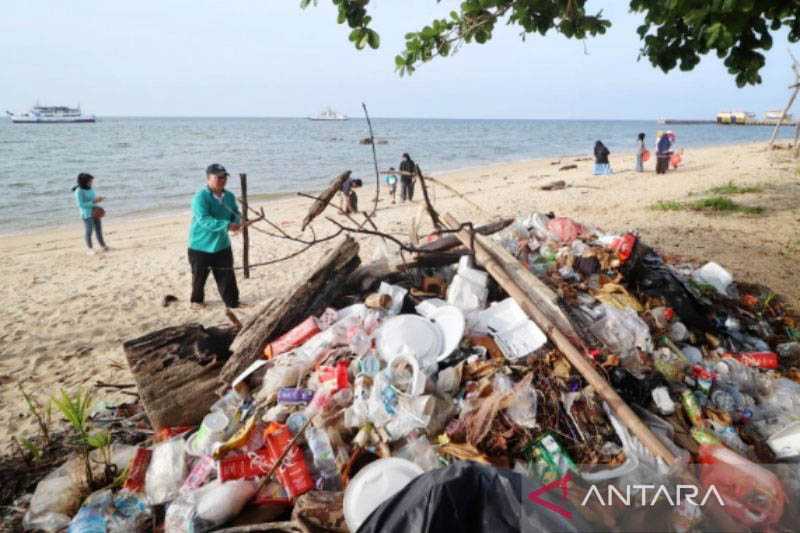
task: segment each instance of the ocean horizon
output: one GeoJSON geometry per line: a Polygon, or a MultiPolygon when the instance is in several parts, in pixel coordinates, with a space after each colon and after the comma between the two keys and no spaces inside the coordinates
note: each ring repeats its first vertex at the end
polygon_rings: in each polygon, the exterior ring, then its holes
{"type": "MultiPolygon", "coordinates": [[[[204,168],[212,162],[222,163],[233,176],[247,172],[249,196],[281,195],[320,189],[339,173],[350,169],[356,177],[375,179],[371,146],[358,143],[370,133],[362,116],[353,116],[347,121],[318,122],[302,117],[133,117],[99,116],[95,124],[13,124],[9,121],[0,121],[0,182],[6,193],[0,200],[0,226],[5,234],[79,221],[71,189],[79,172],[94,174],[96,193],[107,198],[104,205],[111,217],[187,210],[192,194],[205,183],[204,168]]],[[[767,141],[772,131],[770,127],[714,125],[663,125],[654,120],[394,118],[371,117],[375,138],[387,143],[375,145],[380,170],[399,165],[402,152],[408,152],[426,173],[441,172],[496,163],[551,157],[591,154],[595,140],[602,140],[613,153],[633,153],[638,132],[646,133],[648,147],[654,147],[656,130],[671,129],[677,133],[677,147],[687,151],[704,146],[767,141]]],[[[238,193],[238,179],[232,179],[230,188],[238,193]]]]}

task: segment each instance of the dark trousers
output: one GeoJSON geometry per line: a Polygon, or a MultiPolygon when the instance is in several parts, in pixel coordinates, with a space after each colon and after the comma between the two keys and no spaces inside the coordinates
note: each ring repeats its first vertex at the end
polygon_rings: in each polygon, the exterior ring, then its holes
{"type": "Polygon", "coordinates": [[[667,172],[669,164],[670,158],[670,154],[666,154],[662,155],[657,155],[656,172],[658,174],[663,174],[667,172]]]}
{"type": "Polygon", "coordinates": [[[97,240],[101,247],[105,248],[106,246],[103,238],[102,231],[101,219],[92,217],[83,219],[85,228],[85,232],[84,234],[86,246],[90,249],[92,248],[92,233],[95,233],[97,240]]]}
{"type": "Polygon", "coordinates": [[[214,253],[209,253],[188,249],[188,257],[192,272],[192,286],[191,303],[204,303],[204,288],[210,271],[212,272],[218,288],[219,293],[227,308],[236,308],[239,304],[239,293],[233,268],[234,264],[232,250],[230,247],[214,253]]]}
{"type": "Polygon", "coordinates": [[[408,200],[413,202],[414,188],[414,184],[412,180],[404,177],[401,181],[401,200],[404,201],[408,200]]]}

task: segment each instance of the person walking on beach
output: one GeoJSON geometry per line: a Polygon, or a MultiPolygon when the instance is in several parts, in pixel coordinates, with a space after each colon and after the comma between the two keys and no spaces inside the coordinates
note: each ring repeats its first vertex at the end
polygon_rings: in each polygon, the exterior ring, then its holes
{"type": "MultiPolygon", "coordinates": [[[[398,177],[394,174],[387,174],[385,177],[385,181],[387,186],[389,190],[388,192],[392,199],[392,204],[396,204],[396,196],[398,177]]],[[[395,172],[395,167],[390,167],[388,172],[395,172]]]]}
{"type": "Polygon", "coordinates": [[[413,201],[415,174],[417,167],[416,163],[411,159],[408,153],[402,153],[402,160],[399,167],[401,184],[401,201],[413,201]]]}
{"type": "Polygon", "coordinates": [[[240,230],[241,216],[234,194],[224,188],[229,175],[222,165],[215,163],[206,167],[207,185],[197,192],[192,201],[192,219],[189,232],[188,245],[188,257],[192,273],[192,289],[190,301],[194,309],[204,307],[204,288],[210,271],[213,273],[220,295],[227,308],[239,308],[239,293],[233,267],[234,263],[230,239],[227,232],[235,233],[240,230]]]}
{"type": "Polygon", "coordinates": [[[92,234],[95,233],[97,241],[103,251],[110,250],[103,240],[101,220],[105,213],[103,209],[97,205],[105,199],[101,196],[96,196],[95,192],[92,188],[94,178],[91,174],[85,173],[80,173],[77,177],[77,184],[72,188],[84,225],[85,230],[84,235],[88,255],[94,255],[95,251],[92,244],[92,234]]]}
{"type": "Polygon", "coordinates": [[[593,173],[595,175],[608,175],[613,173],[609,163],[609,158],[610,152],[606,146],[602,142],[597,140],[594,149],[595,161],[593,173]]]}
{"type": "Polygon", "coordinates": [[[643,164],[646,159],[645,153],[649,153],[648,152],[645,146],[645,133],[638,133],[638,145],[636,155],[636,166],[635,170],[638,172],[644,172],[643,164]]]}
{"type": "Polygon", "coordinates": [[[672,154],[671,150],[672,142],[671,143],[669,132],[665,132],[658,137],[657,146],[657,155],[656,174],[665,174],[668,170],[670,159],[672,154]]]}

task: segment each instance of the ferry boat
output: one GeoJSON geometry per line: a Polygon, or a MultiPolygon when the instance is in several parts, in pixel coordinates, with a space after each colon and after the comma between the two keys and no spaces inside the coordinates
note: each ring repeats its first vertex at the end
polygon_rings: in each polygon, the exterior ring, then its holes
{"type": "Polygon", "coordinates": [[[92,123],[96,121],[95,115],[86,115],[81,111],[80,104],[77,108],[72,108],[64,106],[41,106],[37,103],[29,112],[21,114],[15,114],[9,111],[6,111],[13,123],[92,123]]]}
{"type": "Polygon", "coordinates": [[[328,107],[320,112],[318,115],[307,118],[313,121],[343,121],[348,120],[347,116],[332,109],[333,108],[328,107]]]}

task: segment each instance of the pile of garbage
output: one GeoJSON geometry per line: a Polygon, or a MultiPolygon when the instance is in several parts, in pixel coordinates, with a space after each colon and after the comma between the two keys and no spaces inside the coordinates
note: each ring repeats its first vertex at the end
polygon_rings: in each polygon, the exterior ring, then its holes
{"type": "MultiPolygon", "coordinates": [[[[69,531],[147,531],[162,520],[166,532],[203,531],[246,524],[303,524],[309,529],[336,531],[376,530],[389,513],[406,514],[392,499],[408,496],[408,484],[465,461],[505,468],[545,484],[569,477],[576,486],[635,486],[676,485],[676,465],[667,465],[639,442],[542,330],[467,254],[455,265],[411,270],[351,305],[309,317],[264,347],[264,356],[241,373],[195,428],[171,428],[147,446],[126,449],[128,465],[119,490],[104,489],[89,496],[76,512],[62,512],[51,494],[70,497],[66,466],[40,483],[25,521],[26,528],[63,527],[69,519],[69,531]]],[[[701,462],[700,485],[715,485],[728,513],[747,527],[776,527],[800,494],[798,463],[787,462],[800,456],[800,346],[797,327],[775,296],[735,284],[730,274],[713,262],[699,267],[669,264],[633,234],[608,235],[565,218],[534,214],[513,224],[494,238],[560,296],[560,303],[586,355],[659,439],[686,465],[701,462]],[[757,463],[779,464],[769,470],[757,463]]],[[[672,529],[687,532],[706,518],[699,504],[685,501],[668,509],[672,529]]],[[[599,526],[605,523],[587,505],[571,507],[599,526]]]]}

